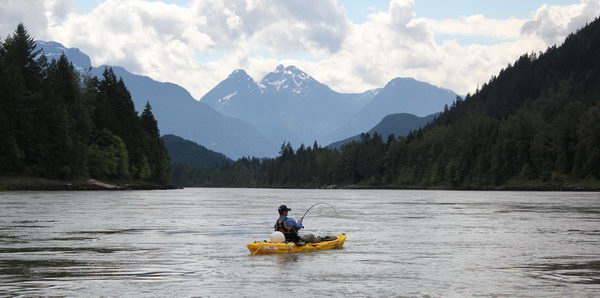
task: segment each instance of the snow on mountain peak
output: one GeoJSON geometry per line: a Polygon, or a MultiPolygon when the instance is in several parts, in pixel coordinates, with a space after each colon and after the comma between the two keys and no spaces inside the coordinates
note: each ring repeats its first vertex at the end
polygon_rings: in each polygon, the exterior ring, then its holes
{"type": "Polygon", "coordinates": [[[239,92],[236,91],[234,92],[229,94],[219,99],[218,100],[219,103],[225,103],[227,102],[239,92]]]}
{"type": "Polygon", "coordinates": [[[260,84],[261,87],[268,91],[277,92],[284,90],[290,90],[294,93],[299,94],[304,94],[310,91],[314,81],[310,76],[296,67],[291,65],[286,67],[283,65],[278,65],[275,71],[268,74],[264,77],[260,84]]]}
{"type": "MultiPolygon", "coordinates": [[[[259,92],[264,92],[260,88],[256,83],[253,78],[248,75],[245,70],[241,69],[236,69],[229,75],[226,81],[238,87],[236,88],[246,88],[250,92],[258,91],[259,92]]],[[[228,98],[224,102],[226,102],[230,99],[228,98]]],[[[220,99],[219,102],[222,102],[220,99]]]]}
{"type": "Polygon", "coordinates": [[[40,51],[36,59],[40,58],[41,55],[45,55],[48,59],[50,61],[58,59],[61,55],[65,54],[67,58],[74,66],[79,72],[83,73],[92,66],[90,58],[85,54],[76,48],[67,48],[63,45],[57,42],[49,41],[48,42],[44,41],[37,40],[35,42],[36,50],[40,51]]]}
{"type": "Polygon", "coordinates": [[[236,69],[230,74],[228,78],[238,78],[251,80],[251,77],[244,71],[246,70],[240,69],[236,69]]]}

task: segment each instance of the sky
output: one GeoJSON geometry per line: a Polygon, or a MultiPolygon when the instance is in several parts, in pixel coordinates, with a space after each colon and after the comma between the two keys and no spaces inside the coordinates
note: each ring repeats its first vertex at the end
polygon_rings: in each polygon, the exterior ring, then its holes
{"type": "Polygon", "coordinates": [[[340,92],[362,92],[369,89],[382,87],[390,80],[397,77],[410,77],[463,94],[471,93],[524,53],[544,51],[548,46],[562,43],[566,36],[600,15],[600,0],[514,0],[496,1],[474,0],[169,0],[0,0],[0,36],[5,37],[13,31],[18,23],[23,22],[35,39],[60,42],[67,47],[79,48],[91,57],[93,65],[120,65],[134,73],[149,76],[157,80],[176,83],[187,88],[197,100],[236,69],[245,69],[256,81],[280,64],[297,66],[321,82],[340,92]]]}

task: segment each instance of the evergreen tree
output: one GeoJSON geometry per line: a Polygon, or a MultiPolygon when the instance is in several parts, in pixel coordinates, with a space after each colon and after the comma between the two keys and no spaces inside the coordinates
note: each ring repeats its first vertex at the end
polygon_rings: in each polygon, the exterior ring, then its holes
{"type": "Polygon", "coordinates": [[[139,120],[129,93],[122,79],[118,79],[110,67],[104,70],[102,80],[98,81],[98,94],[96,100],[97,110],[95,115],[97,123],[98,129],[106,128],[122,139],[126,146],[129,154],[129,172],[137,179],[144,179],[149,166],[147,157],[144,153],[144,142],[146,135],[139,120]]]}
{"type": "Polygon", "coordinates": [[[58,60],[52,62],[48,67],[45,91],[45,126],[48,131],[49,140],[47,140],[48,158],[46,162],[46,173],[57,178],[67,178],[78,177],[86,174],[86,150],[91,127],[91,120],[83,97],[79,75],[71,64],[67,60],[63,54],[58,60]]]}
{"type": "Polygon", "coordinates": [[[151,106],[148,101],[142,113],[141,118],[142,125],[147,135],[146,156],[148,156],[151,172],[149,179],[150,181],[158,183],[167,183],[170,175],[169,170],[169,159],[163,143],[160,137],[158,126],[158,124],[153,115],[151,106]]]}
{"type": "Polygon", "coordinates": [[[26,30],[23,24],[19,24],[15,32],[2,43],[0,54],[1,59],[0,63],[2,72],[0,78],[0,94],[2,106],[5,111],[4,115],[10,131],[14,133],[17,149],[23,153],[18,155],[23,162],[18,161],[19,167],[15,171],[19,173],[39,174],[43,171],[39,165],[41,161],[45,159],[44,143],[37,141],[46,135],[44,126],[37,119],[44,113],[39,107],[42,100],[41,89],[41,76],[42,70],[39,62],[35,59],[36,55],[34,40],[26,30]]]}

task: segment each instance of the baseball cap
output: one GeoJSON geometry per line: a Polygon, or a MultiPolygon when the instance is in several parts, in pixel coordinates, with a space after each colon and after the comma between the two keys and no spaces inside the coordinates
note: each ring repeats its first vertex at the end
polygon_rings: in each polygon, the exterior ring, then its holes
{"type": "Polygon", "coordinates": [[[292,209],[287,207],[286,205],[280,205],[278,209],[279,212],[287,211],[291,211],[292,209]]]}

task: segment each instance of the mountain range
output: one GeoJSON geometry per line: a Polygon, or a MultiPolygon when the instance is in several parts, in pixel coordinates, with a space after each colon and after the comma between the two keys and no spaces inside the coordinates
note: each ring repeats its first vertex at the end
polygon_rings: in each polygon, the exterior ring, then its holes
{"type": "Polygon", "coordinates": [[[372,99],[373,92],[366,92],[362,94],[346,94],[335,92],[330,88],[294,66],[286,66],[280,65],[272,72],[267,74],[258,84],[243,70],[237,70],[202,97],[200,101],[209,105],[225,115],[241,119],[252,124],[267,135],[271,137],[271,141],[276,143],[289,142],[297,146],[301,144],[312,144],[315,140],[322,143],[350,117],[372,99]]]}
{"type": "Polygon", "coordinates": [[[422,116],[440,112],[445,105],[450,105],[457,96],[454,92],[408,78],[397,78],[389,82],[384,88],[369,90],[362,93],[338,93],[296,67],[279,65],[273,72],[268,74],[258,83],[243,70],[236,70],[203,97],[200,100],[225,115],[241,119],[254,125],[275,143],[290,142],[294,145],[318,143],[327,144],[369,130],[389,114],[404,112],[422,116]]]}
{"type": "MultiPolygon", "coordinates": [[[[280,65],[257,82],[243,70],[236,70],[206,94],[199,101],[193,98],[189,92],[179,85],[156,81],[149,77],[134,74],[119,66],[112,66],[114,73],[123,79],[132,96],[136,110],[140,113],[147,101],[151,104],[162,134],[173,134],[195,142],[213,151],[220,152],[233,159],[245,156],[270,157],[275,156],[283,142],[289,142],[296,146],[314,143],[327,144],[368,131],[387,115],[397,113],[410,113],[421,117],[440,112],[445,105],[450,105],[457,96],[454,92],[408,78],[395,78],[383,88],[370,90],[360,93],[343,93],[337,92],[296,67],[280,65]]],[[[68,48],[56,42],[36,41],[39,50],[52,60],[64,53],[77,69],[91,76],[100,76],[106,65],[93,67],[89,57],[78,49],[68,48]]]]}

